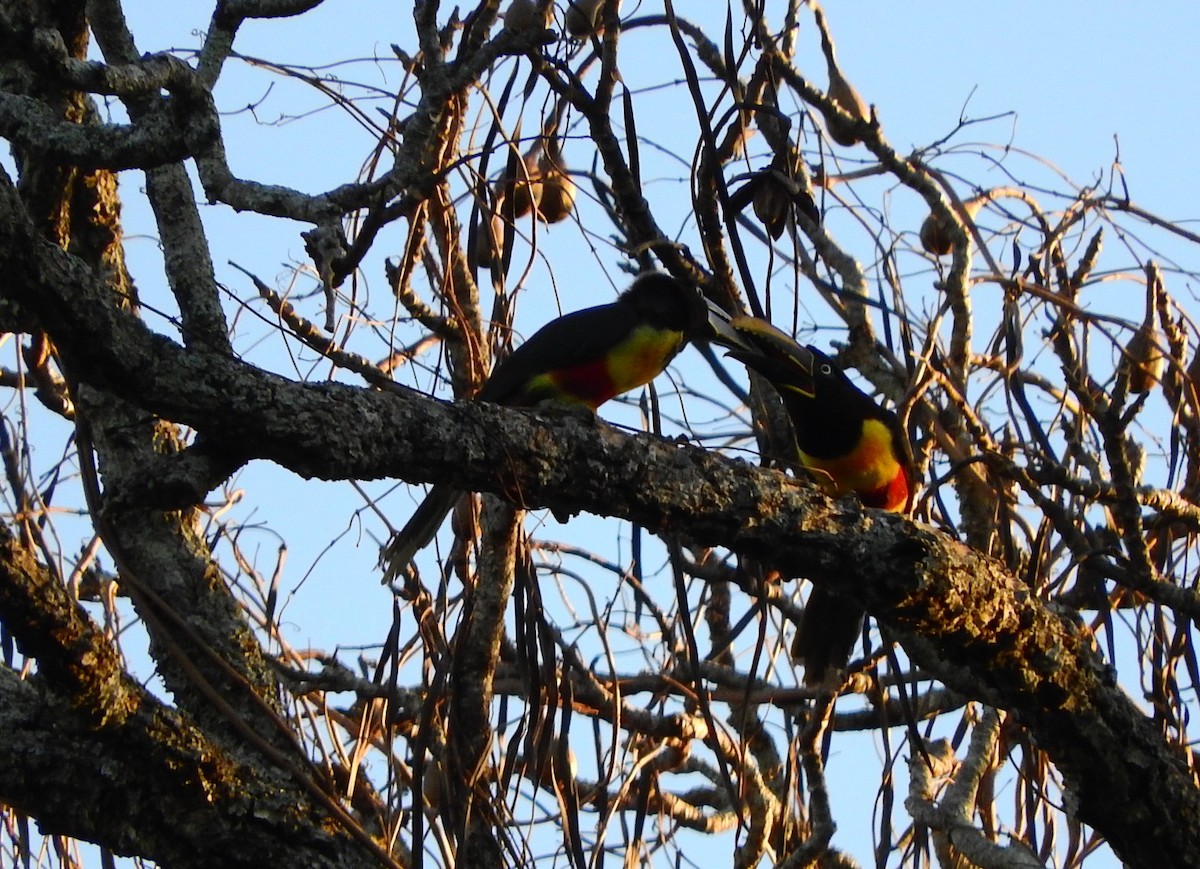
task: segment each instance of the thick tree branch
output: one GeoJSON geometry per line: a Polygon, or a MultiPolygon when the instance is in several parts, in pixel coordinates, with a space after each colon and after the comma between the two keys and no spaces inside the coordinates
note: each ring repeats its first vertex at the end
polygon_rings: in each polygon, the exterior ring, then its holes
{"type": "Polygon", "coordinates": [[[68,595],[65,586],[39,564],[31,551],[14,537],[6,526],[0,524],[0,618],[26,655],[37,658],[42,678],[57,690],[71,697],[80,714],[92,716],[95,725],[122,722],[138,706],[139,687],[125,676],[119,652],[78,605],[68,595]]]}
{"type": "Polygon", "coordinates": [[[136,854],[175,867],[294,865],[321,867],[380,866],[378,857],[360,841],[332,826],[328,817],[296,783],[268,766],[247,767],[204,738],[188,721],[139,690],[138,702],[121,726],[97,727],[94,718],[37,684],[19,679],[10,669],[0,668],[0,729],[5,735],[5,751],[0,753],[0,801],[36,816],[45,829],[104,844],[118,853],[136,854]],[[81,757],[104,774],[82,775],[81,757]]]}
{"type": "Polygon", "coordinates": [[[148,115],[135,125],[99,124],[86,126],[66,121],[42,102],[31,97],[0,93],[0,134],[16,146],[35,151],[47,157],[85,169],[104,168],[115,170],[151,167],[182,160],[189,156],[195,143],[204,141],[214,132],[205,122],[209,115],[189,112],[182,115],[164,109],[148,115]]]}

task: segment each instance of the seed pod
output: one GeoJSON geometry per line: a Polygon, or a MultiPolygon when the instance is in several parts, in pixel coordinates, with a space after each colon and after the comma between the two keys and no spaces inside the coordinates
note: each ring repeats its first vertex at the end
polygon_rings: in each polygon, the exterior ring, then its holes
{"type": "Polygon", "coordinates": [[[1127,372],[1129,380],[1129,393],[1142,394],[1150,392],[1162,377],[1165,364],[1165,357],[1159,346],[1157,329],[1152,325],[1143,324],[1136,331],[1125,349],[1122,361],[1127,372]]]}
{"type": "MultiPolygon", "coordinates": [[[[865,102],[854,87],[841,74],[836,67],[831,65],[828,95],[831,101],[844,112],[860,122],[869,122],[870,118],[869,110],[865,102]]],[[[861,139],[853,124],[848,124],[841,118],[831,113],[825,113],[827,133],[837,144],[848,147],[860,143],[861,139]]]]}
{"type": "MultiPolygon", "coordinates": [[[[939,217],[932,213],[923,222],[919,231],[919,239],[925,251],[936,256],[944,256],[951,253],[955,231],[953,223],[947,219],[939,217]]],[[[963,210],[972,221],[990,198],[990,192],[986,192],[963,202],[963,210]]]]}
{"type": "Polygon", "coordinates": [[[554,170],[544,173],[541,185],[541,195],[538,207],[539,216],[548,223],[556,223],[566,219],[571,215],[574,207],[577,189],[575,183],[565,171],[554,170]]]}
{"type": "Polygon", "coordinates": [[[503,16],[504,29],[517,33],[522,33],[537,28],[544,29],[546,23],[534,0],[511,0],[503,16]]]}
{"type": "Polygon", "coordinates": [[[542,194],[542,179],[538,161],[539,144],[534,146],[523,156],[521,162],[511,166],[511,175],[508,170],[497,182],[496,195],[501,212],[505,217],[512,218],[522,217],[530,213],[539,202],[542,194]]]}
{"type": "Polygon", "coordinates": [[[936,256],[946,256],[952,251],[954,230],[952,222],[931,212],[923,222],[919,231],[919,239],[924,250],[936,256]]]}
{"type": "Polygon", "coordinates": [[[753,198],[751,202],[754,213],[773,240],[778,240],[786,227],[791,208],[791,199],[787,192],[770,171],[755,178],[753,198]]]}
{"type": "Polygon", "coordinates": [[[504,230],[504,223],[498,214],[494,214],[490,219],[482,222],[477,231],[475,247],[476,261],[479,266],[485,268],[491,267],[503,242],[504,230]]]}
{"type": "Polygon", "coordinates": [[[1162,377],[1165,365],[1165,356],[1161,348],[1162,342],[1156,324],[1157,303],[1161,289],[1161,276],[1157,264],[1151,261],[1145,265],[1146,277],[1146,303],[1144,319],[1124,349],[1118,369],[1128,377],[1128,391],[1133,394],[1145,394],[1152,390],[1162,377]]]}
{"type": "Polygon", "coordinates": [[[747,205],[751,205],[755,215],[773,239],[779,240],[794,209],[798,209],[808,219],[817,224],[821,223],[821,215],[807,185],[807,178],[799,167],[798,158],[795,154],[778,154],[768,166],[753,173],[745,184],[729,196],[729,207],[732,212],[741,213],[747,205]]]}
{"type": "Polygon", "coordinates": [[[426,763],[423,773],[422,789],[426,804],[435,812],[440,812],[446,803],[447,797],[447,784],[445,774],[440,765],[431,761],[426,763]]]}
{"type": "Polygon", "coordinates": [[[570,35],[577,39],[585,39],[598,34],[602,31],[603,27],[601,12],[604,0],[568,0],[567,8],[564,19],[564,27],[570,35]]]}
{"type": "MultiPolygon", "coordinates": [[[[865,123],[870,121],[870,111],[865,101],[841,71],[836,61],[834,46],[827,29],[823,13],[819,8],[814,8],[814,15],[822,39],[822,48],[827,64],[829,82],[827,95],[833,104],[856,121],[865,123]]],[[[841,117],[830,112],[823,112],[825,118],[827,131],[831,139],[838,144],[847,147],[858,143],[862,140],[856,129],[857,124],[848,124],[841,117]]]]}
{"type": "Polygon", "coordinates": [[[576,185],[567,172],[561,149],[561,144],[556,132],[550,131],[546,136],[543,155],[538,163],[538,170],[541,177],[541,195],[538,207],[539,216],[548,223],[556,223],[568,218],[573,211],[577,190],[576,185]]]}

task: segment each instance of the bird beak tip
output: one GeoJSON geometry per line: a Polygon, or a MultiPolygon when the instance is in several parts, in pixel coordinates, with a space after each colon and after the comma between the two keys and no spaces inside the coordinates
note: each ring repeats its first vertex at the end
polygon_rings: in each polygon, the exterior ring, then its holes
{"type": "Polygon", "coordinates": [[[712,300],[706,300],[708,309],[708,340],[718,345],[735,351],[739,350],[748,351],[752,349],[746,342],[732,324],[732,316],[712,300]]]}

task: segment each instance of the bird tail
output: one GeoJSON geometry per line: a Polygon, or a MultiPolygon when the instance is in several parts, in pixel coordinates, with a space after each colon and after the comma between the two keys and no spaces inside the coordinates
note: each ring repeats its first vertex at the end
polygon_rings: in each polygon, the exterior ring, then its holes
{"type": "Polygon", "coordinates": [[[449,486],[434,485],[402,529],[393,536],[381,553],[380,562],[384,569],[384,583],[390,583],[402,574],[418,552],[431,542],[448,514],[454,507],[462,492],[449,486]]]}
{"type": "Polygon", "coordinates": [[[814,687],[824,681],[828,673],[844,668],[850,659],[856,639],[861,635],[864,613],[860,606],[820,587],[814,587],[800,619],[792,647],[792,657],[795,662],[802,663],[805,669],[804,680],[805,687],[814,687]]]}

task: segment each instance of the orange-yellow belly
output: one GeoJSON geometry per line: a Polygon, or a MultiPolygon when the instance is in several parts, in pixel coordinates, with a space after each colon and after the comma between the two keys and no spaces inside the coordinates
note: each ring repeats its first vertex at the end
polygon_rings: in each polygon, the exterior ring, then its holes
{"type": "Polygon", "coordinates": [[[877,420],[867,420],[864,424],[863,435],[856,449],[846,456],[832,459],[814,457],[801,451],[801,457],[806,467],[815,471],[824,488],[832,495],[839,496],[856,493],[865,505],[892,511],[903,510],[909,498],[909,483],[907,473],[895,454],[891,432],[885,424],[877,420]]]}
{"type": "Polygon", "coordinates": [[[613,397],[650,382],[658,375],[677,352],[683,339],[681,333],[659,330],[648,327],[638,327],[626,341],[599,359],[580,365],[558,369],[533,378],[527,390],[539,398],[555,398],[559,400],[580,403],[595,409],[613,397]]]}
{"type": "Polygon", "coordinates": [[[643,326],[636,329],[625,343],[615,352],[608,355],[607,362],[608,372],[617,395],[648,383],[661,373],[680,348],[683,338],[682,333],[643,326]]]}

